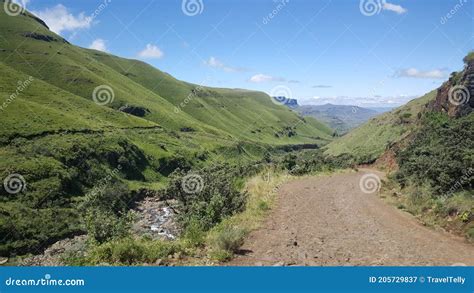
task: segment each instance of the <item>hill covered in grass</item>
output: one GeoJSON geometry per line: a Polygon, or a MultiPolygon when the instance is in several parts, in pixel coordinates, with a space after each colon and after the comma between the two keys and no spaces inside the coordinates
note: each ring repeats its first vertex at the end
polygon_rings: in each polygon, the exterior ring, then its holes
{"type": "Polygon", "coordinates": [[[356,158],[362,162],[373,162],[384,153],[388,146],[402,140],[406,136],[410,134],[417,126],[417,121],[419,118],[419,113],[424,110],[429,102],[435,99],[437,91],[433,91],[420,98],[413,100],[407,104],[391,111],[371,119],[366,123],[357,128],[340,138],[332,142],[328,145],[325,153],[331,156],[338,156],[344,154],[348,154],[356,158]]]}
{"type": "Polygon", "coordinates": [[[0,191],[0,257],[38,251],[59,239],[88,232],[86,215],[99,220],[95,227],[120,225],[120,221],[136,200],[167,185],[171,174],[177,171],[186,172],[216,164],[245,165],[260,161],[267,154],[298,146],[320,147],[330,141],[332,130],[313,118],[302,118],[286,107],[275,105],[265,93],[236,89],[212,88],[180,81],[141,61],[125,59],[102,52],[77,47],[50,31],[44,22],[28,12],[9,17],[2,8],[0,12],[0,91],[0,124],[0,177],[5,182],[0,191]]]}
{"type": "MultiPolygon", "coordinates": [[[[100,86],[107,86],[108,91],[113,91],[113,99],[106,100],[103,106],[91,105],[97,112],[93,116],[105,123],[116,114],[121,116],[121,111],[132,108],[141,109],[143,113],[139,118],[126,116],[131,125],[159,125],[175,131],[186,128],[242,139],[274,144],[314,142],[315,137],[328,138],[329,129],[313,120],[303,121],[289,110],[274,104],[266,94],[252,91],[211,88],[183,82],[140,61],[124,59],[102,52],[76,47],[52,32],[39,20],[27,13],[14,17],[8,16],[2,11],[0,22],[0,33],[3,37],[0,41],[0,57],[3,72],[15,71],[11,79],[19,81],[31,76],[42,85],[44,94],[39,94],[38,86],[27,89],[19,98],[19,105],[30,94],[38,94],[27,100],[45,108],[49,102],[49,111],[37,111],[36,115],[46,119],[52,115],[50,109],[57,101],[40,101],[46,97],[51,97],[53,92],[66,96],[67,102],[81,110],[85,101],[93,102],[92,98],[95,89],[100,86]],[[298,135],[290,137],[283,135],[279,137],[274,133],[284,132],[288,127],[293,128],[298,135]]],[[[2,131],[23,134],[34,133],[35,125],[34,127],[14,130],[7,126],[2,131]]],[[[14,92],[17,84],[5,82],[5,93],[14,92]]],[[[81,115],[72,106],[69,110],[70,115],[81,115]]],[[[52,130],[61,128],[53,123],[48,125],[52,130]]],[[[12,109],[9,113],[16,114],[12,109]]]]}

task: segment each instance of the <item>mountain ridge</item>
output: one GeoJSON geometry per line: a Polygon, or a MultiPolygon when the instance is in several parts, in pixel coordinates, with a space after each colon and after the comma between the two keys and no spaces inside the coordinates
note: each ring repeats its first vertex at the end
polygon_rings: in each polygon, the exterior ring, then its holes
{"type": "Polygon", "coordinates": [[[372,118],[380,114],[380,113],[374,110],[356,106],[348,105],[335,105],[329,103],[322,105],[302,105],[295,109],[301,115],[307,117],[312,117],[325,123],[340,134],[344,134],[372,118]]]}

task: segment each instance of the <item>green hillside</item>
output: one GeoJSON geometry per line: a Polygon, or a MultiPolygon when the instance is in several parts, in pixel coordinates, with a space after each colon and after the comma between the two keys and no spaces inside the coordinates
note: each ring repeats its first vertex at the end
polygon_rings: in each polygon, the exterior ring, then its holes
{"type": "Polygon", "coordinates": [[[50,31],[43,22],[27,12],[14,18],[0,9],[0,114],[0,175],[2,180],[13,174],[22,175],[25,187],[18,193],[9,193],[3,186],[0,192],[0,256],[15,253],[35,252],[60,239],[85,232],[84,209],[92,201],[87,195],[99,186],[102,190],[100,199],[119,217],[125,211],[123,207],[115,209],[114,201],[130,204],[146,190],[159,190],[168,184],[170,174],[179,169],[185,171],[202,168],[217,163],[240,165],[260,161],[266,153],[279,150],[286,146],[306,144],[322,146],[331,140],[332,130],[314,119],[301,117],[285,107],[274,104],[266,94],[252,91],[203,87],[180,81],[140,61],[124,59],[101,52],[77,47],[50,31]],[[106,90],[105,100],[94,99],[94,92],[97,88],[106,90]]]}
{"type": "MultiPolygon", "coordinates": [[[[146,109],[146,115],[140,119],[128,118],[132,119],[131,125],[144,123],[148,125],[157,124],[172,130],[186,128],[243,139],[274,144],[285,144],[314,142],[314,138],[328,139],[330,131],[326,127],[311,120],[301,123],[299,118],[286,108],[273,104],[267,94],[241,90],[230,90],[209,88],[182,82],[140,61],[124,59],[100,52],[76,47],[50,31],[44,25],[28,14],[10,18],[2,11],[0,22],[0,33],[3,37],[0,41],[0,59],[2,63],[26,75],[45,82],[48,88],[60,89],[75,96],[91,101],[93,92],[96,87],[103,85],[109,86],[115,95],[113,101],[105,106],[117,110],[127,106],[146,109]],[[298,135],[289,138],[283,134],[279,138],[275,133],[284,132],[288,127],[293,128],[298,135]]],[[[107,109],[102,109],[103,113],[94,115],[97,119],[108,120],[108,116],[117,115],[107,109]]],[[[74,99],[67,101],[74,107],[82,108],[78,99],[74,99]]],[[[42,115],[52,115],[46,110],[42,115]]],[[[70,111],[71,116],[77,114],[70,111]]]]}
{"type": "Polygon", "coordinates": [[[424,96],[414,100],[390,112],[385,113],[372,119],[368,122],[327,145],[325,153],[331,156],[338,156],[344,154],[349,154],[361,162],[371,162],[378,158],[387,148],[390,145],[401,140],[410,133],[416,126],[416,122],[419,117],[419,113],[424,109],[426,105],[436,97],[436,91],[432,91],[424,96]]]}
{"type": "Polygon", "coordinates": [[[282,143],[282,138],[275,140],[275,133],[280,132],[289,126],[295,129],[297,133],[301,135],[299,139],[319,137],[326,140],[331,132],[329,128],[313,119],[299,120],[290,110],[272,103],[268,96],[264,93],[237,89],[226,89],[202,87],[177,80],[171,76],[156,69],[145,63],[134,60],[128,60],[97,52],[93,55],[100,62],[105,64],[119,73],[127,76],[137,83],[164,98],[175,106],[175,113],[185,113],[200,121],[214,127],[222,129],[233,135],[251,140],[266,141],[273,143],[282,143]],[[243,130],[241,126],[250,122],[254,122],[254,126],[243,130]]]}

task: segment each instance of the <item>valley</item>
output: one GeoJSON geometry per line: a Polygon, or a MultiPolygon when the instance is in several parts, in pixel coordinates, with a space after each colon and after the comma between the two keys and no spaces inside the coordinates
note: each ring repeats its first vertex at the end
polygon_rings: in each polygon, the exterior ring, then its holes
{"type": "MultiPolygon", "coordinates": [[[[5,265],[42,266],[54,265],[81,266],[185,266],[189,265],[286,266],[427,266],[474,265],[474,52],[467,53],[459,70],[450,74],[440,86],[431,86],[428,93],[397,108],[377,110],[354,106],[326,104],[298,106],[287,85],[302,86],[303,81],[257,73],[246,80],[248,87],[263,88],[264,83],[282,83],[287,96],[272,96],[273,92],[211,86],[207,84],[226,84],[225,74],[247,74],[251,69],[228,66],[214,58],[199,61],[198,66],[221,70],[222,80],[212,83],[194,67],[202,83],[183,81],[139,59],[119,57],[106,50],[76,46],[32,12],[25,10],[14,16],[0,9],[0,179],[0,264],[5,265]]],[[[421,74],[422,79],[445,78],[436,71],[421,74]]],[[[320,84],[309,87],[326,91],[332,89],[331,85],[320,84]]],[[[421,73],[409,70],[392,79],[397,79],[421,73]]],[[[181,49],[187,46],[178,37],[181,49]]]]}
{"type": "Polygon", "coordinates": [[[327,104],[318,106],[310,105],[302,105],[295,110],[301,115],[305,117],[308,116],[319,120],[325,123],[333,129],[336,130],[338,135],[342,135],[359,126],[366,122],[370,119],[380,114],[380,112],[375,110],[354,106],[338,105],[327,104]]]}

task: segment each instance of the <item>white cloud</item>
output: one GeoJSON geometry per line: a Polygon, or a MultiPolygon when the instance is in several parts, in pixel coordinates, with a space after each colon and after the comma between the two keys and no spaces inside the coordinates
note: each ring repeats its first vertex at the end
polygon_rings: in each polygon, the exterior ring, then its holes
{"type": "Polygon", "coordinates": [[[221,61],[216,58],[211,56],[208,60],[204,62],[204,64],[210,67],[223,70],[227,72],[239,72],[246,71],[247,69],[239,67],[235,67],[229,66],[225,64],[221,61]]]}
{"type": "Polygon", "coordinates": [[[249,79],[249,81],[254,83],[273,82],[284,82],[285,80],[284,78],[271,76],[270,75],[260,74],[256,74],[249,79]]]}
{"type": "Polygon", "coordinates": [[[30,1],[31,0],[12,0],[12,2],[17,4],[25,8],[26,8],[26,5],[28,5],[30,1]]]}
{"type": "Polygon", "coordinates": [[[414,78],[435,79],[443,79],[447,77],[446,72],[445,70],[441,69],[437,69],[426,71],[419,70],[415,68],[410,68],[408,69],[403,69],[398,71],[395,75],[395,77],[403,77],[414,78]]]}
{"type": "Polygon", "coordinates": [[[381,7],[385,10],[391,11],[396,13],[399,14],[403,14],[407,12],[407,9],[406,9],[399,5],[393,4],[388,2],[384,2],[383,7],[381,7]]]}
{"type": "Polygon", "coordinates": [[[97,39],[93,41],[89,47],[89,49],[92,49],[100,51],[107,52],[107,49],[105,40],[101,39],[97,39]]]}
{"type": "Polygon", "coordinates": [[[158,47],[154,45],[150,44],[147,44],[145,49],[138,53],[139,57],[145,58],[156,59],[162,58],[164,54],[162,50],[158,47]]]}
{"type": "Polygon", "coordinates": [[[92,23],[92,19],[84,14],[83,12],[75,16],[62,4],[55,5],[57,6],[39,11],[33,11],[32,13],[34,14],[46,22],[46,23],[50,28],[50,30],[58,34],[67,31],[74,31],[80,29],[86,29],[91,27],[92,23]]]}

